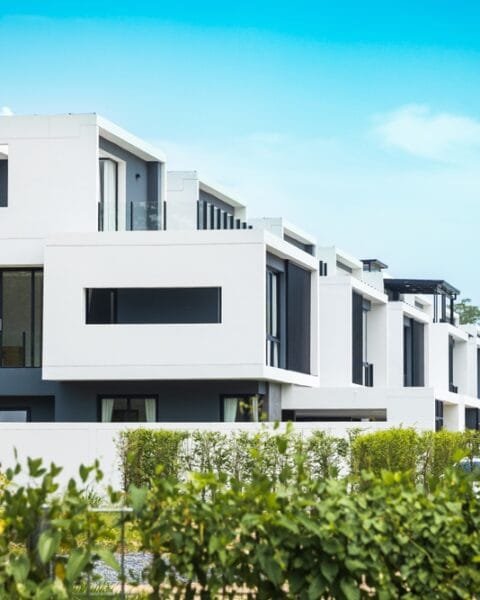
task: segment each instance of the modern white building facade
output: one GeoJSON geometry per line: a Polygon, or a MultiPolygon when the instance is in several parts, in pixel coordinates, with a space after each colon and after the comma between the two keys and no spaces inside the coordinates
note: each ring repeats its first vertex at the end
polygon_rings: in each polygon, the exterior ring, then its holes
{"type": "Polygon", "coordinates": [[[428,429],[443,426],[452,429],[479,426],[479,380],[480,330],[475,326],[460,326],[450,306],[459,291],[443,281],[392,279],[378,260],[359,260],[333,247],[322,247],[315,238],[280,218],[249,219],[245,204],[199,179],[197,172],[167,172],[165,155],[97,115],[0,117],[0,421],[119,422],[200,422],[278,420],[413,425],[428,429]]]}

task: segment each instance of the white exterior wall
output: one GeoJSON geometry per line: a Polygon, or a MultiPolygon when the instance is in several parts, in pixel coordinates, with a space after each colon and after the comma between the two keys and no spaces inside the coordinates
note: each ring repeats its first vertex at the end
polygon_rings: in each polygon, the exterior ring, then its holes
{"type": "Polygon", "coordinates": [[[371,309],[368,313],[367,318],[367,352],[368,362],[373,363],[374,367],[374,387],[386,387],[388,384],[388,360],[387,327],[387,304],[372,304],[371,309]]]}
{"type": "Polygon", "coordinates": [[[96,115],[88,115],[41,117],[36,116],[24,117],[17,116],[0,119],[0,144],[8,144],[9,176],[8,207],[0,209],[0,238],[13,236],[27,239],[27,246],[32,244],[32,238],[55,232],[95,231],[97,226],[98,170],[98,131],[96,115]]]}
{"type": "Polygon", "coordinates": [[[319,277],[319,378],[322,386],[352,386],[352,290],[349,278],[331,277],[319,277]]]}
{"type": "MultiPolygon", "coordinates": [[[[286,386],[283,391],[282,402],[282,408],[291,410],[300,409],[343,409],[347,410],[358,409],[387,409],[387,423],[369,423],[373,426],[388,427],[396,426],[415,427],[419,429],[433,429],[435,422],[435,410],[433,390],[428,388],[369,388],[358,386],[349,388],[323,387],[316,389],[301,388],[297,386],[286,386]]],[[[324,428],[331,423],[323,423],[324,428]]],[[[358,423],[351,423],[352,428],[358,423]]]]}
{"type": "Polygon", "coordinates": [[[430,349],[428,365],[429,377],[429,382],[431,386],[443,392],[448,392],[449,386],[448,348],[449,325],[445,323],[433,323],[430,328],[430,349]]]}
{"type": "MultiPolygon", "coordinates": [[[[130,428],[161,429],[217,431],[223,433],[245,431],[253,433],[271,425],[258,423],[134,423],[130,424],[120,423],[29,423],[23,424],[0,423],[0,455],[3,469],[15,465],[14,448],[17,449],[19,461],[25,465],[27,457],[41,457],[46,464],[52,462],[63,467],[58,480],[63,487],[71,477],[78,479],[78,469],[81,464],[92,465],[97,458],[104,473],[104,479],[97,490],[102,493],[109,484],[120,490],[122,483],[116,447],[116,441],[121,431],[130,428]]],[[[365,431],[372,431],[386,428],[386,423],[296,423],[293,427],[307,437],[314,430],[323,430],[333,435],[346,437],[350,429],[361,429],[365,431]]],[[[285,430],[285,424],[281,424],[279,432],[285,430]]],[[[19,481],[28,481],[25,476],[19,481]]]]}
{"type": "Polygon", "coordinates": [[[197,172],[168,172],[167,193],[167,230],[188,230],[192,231],[197,229],[197,202],[199,198],[199,182],[197,172]]]}
{"type": "MultiPolygon", "coordinates": [[[[270,379],[310,385],[317,383],[316,377],[265,367],[265,287],[267,247],[280,254],[287,244],[280,241],[277,249],[273,238],[268,242],[264,233],[251,230],[236,231],[146,232],[108,233],[59,237],[47,242],[45,262],[44,356],[43,369],[44,378],[52,380],[177,379],[270,379]],[[218,324],[85,325],[85,289],[97,287],[222,287],[222,322],[218,324]]],[[[300,260],[315,273],[315,260],[300,260]]]]}

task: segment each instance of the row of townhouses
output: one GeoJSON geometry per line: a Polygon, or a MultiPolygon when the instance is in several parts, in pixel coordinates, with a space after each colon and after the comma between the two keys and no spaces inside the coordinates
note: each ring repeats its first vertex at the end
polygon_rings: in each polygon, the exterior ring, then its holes
{"type": "Polygon", "coordinates": [[[96,114],[0,117],[0,421],[87,422],[200,422],[280,420],[399,425],[457,430],[479,427],[480,391],[480,329],[460,324],[453,305],[460,291],[444,280],[393,278],[379,259],[358,259],[335,247],[324,247],[312,236],[281,218],[249,219],[245,204],[201,180],[196,172],[168,172],[164,154],[96,114]]]}

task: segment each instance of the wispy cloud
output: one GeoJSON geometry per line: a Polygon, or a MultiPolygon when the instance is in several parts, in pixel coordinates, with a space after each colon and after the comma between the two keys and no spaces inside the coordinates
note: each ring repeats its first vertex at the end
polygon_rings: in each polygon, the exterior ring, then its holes
{"type": "Polygon", "coordinates": [[[476,157],[480,156],[480,121],[469,117],[443,112],[434,113],[429,106],[412,104],[403,106],[388,114],[380,115],[375,118],[376,123],[375,132],[387,146],[396,147],[414,156],[446,162],[461,162],[472,157],[472,153],[476,157]]]}
{"type": "Polygon", "coordinates": [[[0,109],[0,116],[11,116],[14,114],[11,108],[7,106],[1,106],[0,109]]]}

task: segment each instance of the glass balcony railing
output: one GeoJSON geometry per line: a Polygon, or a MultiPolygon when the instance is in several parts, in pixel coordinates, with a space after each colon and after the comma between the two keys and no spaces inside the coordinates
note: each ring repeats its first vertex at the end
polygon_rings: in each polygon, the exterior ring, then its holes
{"type": "Polygon", "coordinates": [[[122,227],[118,212],[116,215],[114,208],[112,214],[107,211],[103,202],[98,202],[98,231],[119,231],[123,230],[132,231],[153,231],[162,229],[163,220],[161,210],[163,205],[154,204],[144,201],[130,202],[127,202],[125,223],[122,227]]]}

